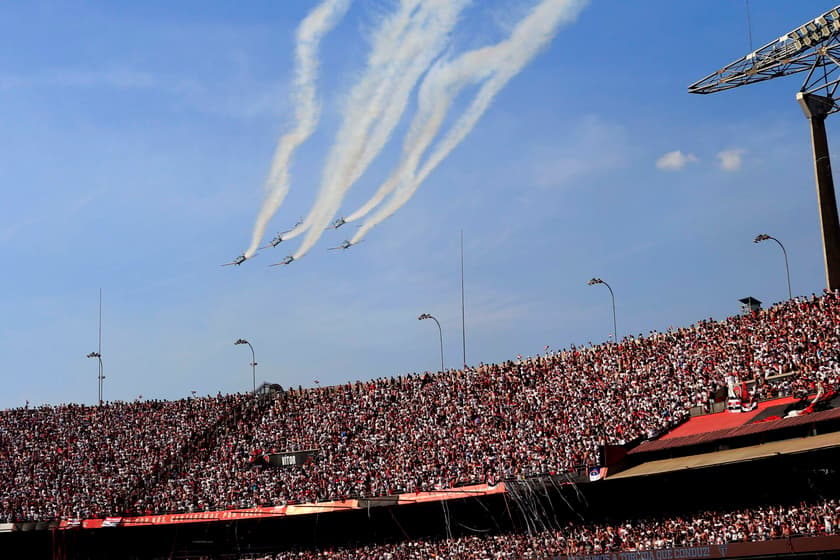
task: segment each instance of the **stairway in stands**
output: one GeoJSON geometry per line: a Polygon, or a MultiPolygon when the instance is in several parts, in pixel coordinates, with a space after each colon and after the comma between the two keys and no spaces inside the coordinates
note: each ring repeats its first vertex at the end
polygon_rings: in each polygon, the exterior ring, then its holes
{"type": "Polygon", "coordinates": [[[154,488],[180,470],[186,462],[202,462],[207,460],[210,454],[216,446],[219,439],[231,430],[236,429],[239,422],[243,420],[246,425],[255,425],[258,419],[267,413],[274,401],[276,391],[272,386],[264,384],[248,398],[244,399],[214,423],[201,430],[196,431],[187,442],[167,463],[162,464],[158,470],[132,488],[119,501],[119,509],[127,515],[139,515],[145,513],[136,511],[134,506],[146,490],[154,488]]]}

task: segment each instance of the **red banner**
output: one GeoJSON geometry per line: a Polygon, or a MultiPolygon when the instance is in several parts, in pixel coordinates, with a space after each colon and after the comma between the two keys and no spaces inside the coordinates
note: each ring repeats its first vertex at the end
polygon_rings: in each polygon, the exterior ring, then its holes
{"type": "MultiPolygon", "coordinates": [[[[320,514],[348,510],[367,509],[377,498],[366,499],[363,507],[358,500],[349,500],[230,510],[115,518],[78,520],[61,520],[60,529],[72,529],[76,528],[93,529],[118,526],[124,527],[243,520],[258,518],[281,517],[297,515],[320,514]]],[[[482,484],[431,492],[422,492],[397,495],[396,505],[401,505],[424,502],[448,500],[495,494],[506,492],[503,482],[493,486],[482,484]]],[[[394,504],[393,496],[388,502],[394,504]]]]}

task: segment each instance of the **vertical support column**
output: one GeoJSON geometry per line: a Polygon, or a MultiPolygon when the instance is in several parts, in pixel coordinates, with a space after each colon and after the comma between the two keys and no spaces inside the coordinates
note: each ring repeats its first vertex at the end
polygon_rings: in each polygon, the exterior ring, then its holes
{"type": "Polygon", "coordinates": [[[833,181],[825,124],[825,118],[834,105],[833,99],[821,96],[799,92],[796,97],[810,123],[818,203],[820,218],[827,288],[831,290],[840,289],[840,224],[833,181]]]}

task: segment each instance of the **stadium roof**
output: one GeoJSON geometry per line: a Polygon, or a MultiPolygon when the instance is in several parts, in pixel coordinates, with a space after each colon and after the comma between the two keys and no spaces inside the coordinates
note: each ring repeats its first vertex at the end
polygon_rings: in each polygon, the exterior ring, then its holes
{"type": "Polygon", "coordinates": [[[840,431],[811,437],[785,440],[758,445],[682,457],[658,460],[644,463],[616,474],[606,476],[609,480],[651,475],[675,471],[696,469],[746,461],[774,456],[791,454],[835,447],[840,447],[840,431]]]}
{"type": "MultiPolygon", "coordinates": [[[[776,432],[789,428],[836,420],[840,418],[840,408],[828,410],[795,417],[763,422],[752,422],[759,414],[745,416],[742,421],[739,414],[723,413],[706,417],[710,418],[719,417],[726,421],[732,419],[739,421],[739,425],[731,426],[727,425],[721,429],[707,431],[678,437],[662,438],[658,440],[646,442],[630,452],[635,455],[650,452],[689,446],[726,440],[767,432],[776,432]]],[[[787,401],[771,401],[771,405],[782,402],[782,407],[787,401]]]]}

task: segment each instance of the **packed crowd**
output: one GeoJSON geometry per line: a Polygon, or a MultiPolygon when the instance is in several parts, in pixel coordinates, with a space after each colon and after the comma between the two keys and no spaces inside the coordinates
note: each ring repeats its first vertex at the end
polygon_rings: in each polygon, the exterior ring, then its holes
{"type": "Polygon", "coordinates": [[[573,348],[547,356],[434,374],[403,376],[329,387],[284,392],[254,428],[228,433],[206,464],[193,464],[153,492],[166,497],[160,504],[191,510],[268,505],[422,491],[559,472],[596,463],[598,445],[652,436],[687,417],[692,406],[706,405],[728,375],[755,380],[759,397],[812,392],[817,383],[835,387],[840,381],[840,301],[836,295],[793,300],[753,315],[733,317],[721,322],[703,321],[692,327],[585,348],[573,348]],[[318,459],[300,466],[281,468],[253,467],[253,452],[318,449],[318,459]],[[796,371],[782,386],[768,384],[766,379],[796,371]],[[179,492],[190,483],[194,493],[179,492]]]}
{"type": "Polygon", "coordinates": [[[61,518],[100,517],[122,511],[125,507],[123,500],[136,489],[153,483],[156,472],[174,460],[191,439],[230,414],[245,396],[238,395],[212,397],[173,401],[116,402],[100,406],[63,405],[32,408],[26,407],[0,412],[0,522],[33,521],[61,518]]]}
{"type": "Polygon", "coordinates": [[[166,402],[115,403],[98,408],[68,405],[0,411],[0,480],[9,481],[0,488],[0,521],[212,510],[423,491],[559,472],[597,463],[597,446],[652,436],[687,417],[692,406],[706,404],[728,375],[757,380],[758,396],[813,391],[817,383],[835,387],[840,380],[840,299],[836,293],[820,297],[798,298],[758,313],[625,339],[621,342],[570,349],[544,356],[431,374],[401,376],[332,387],[280,391],[266,409],[240,395],[166,402]],[[315,459],[292,467],[268,467],[263,459],[268,453],[316,449],[315,459]],[[190,461],[174,461],[195,438],[236,409],[241,415],[216,431],[190,461]],[[781,389],[764,380],[785,372],[796,372],[781,389]]]}
{"type": "Polygon", "coordinates": [[[726,512],[701,512],[683,517],[642,519],[608,523],[591,524],[575,523],[559,529],[547,530],[534,534],[517,533],[486,536],[470,536],[440,540],[408,540],[399,542],[338,549],[288,551],[271,554],[241,556],[241,560],[521,560],[547,560],[564,554],[581,555],[705,546],[741,542],[753,542],[802,536],[840,535],[840,503],[834,499],[817,504],[764,507],[726,512]]]}

